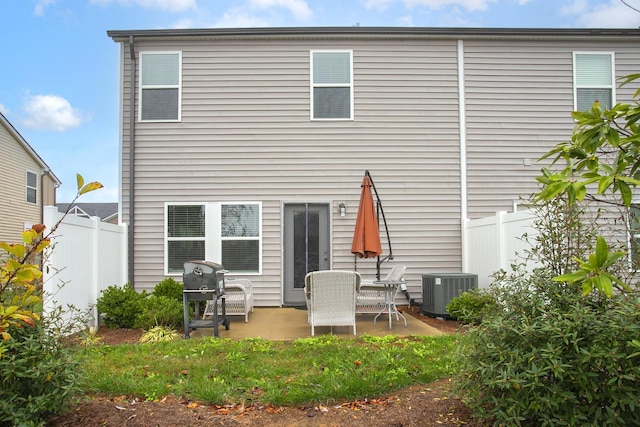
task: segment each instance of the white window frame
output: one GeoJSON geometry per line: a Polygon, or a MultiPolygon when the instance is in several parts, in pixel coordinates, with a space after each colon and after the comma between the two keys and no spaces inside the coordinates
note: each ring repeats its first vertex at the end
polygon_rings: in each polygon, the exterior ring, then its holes
{"type": "Polygon", "coordinates": [[[138,101],[138,122],[180,122],[182,110],[181,106],[182,102],[182,51],[139,51],[139,78],[138,101]],[[145,56],[150,55],[158,55],[160,54],[165,54],[178,55],[178,83],[173,85],[169,84],[163,85],[143,85],[143,64],[145,56]],[[178,89],[177,104],[177,119],[143,119],[143,102],[142,102],[144,90],[152,90],[155,89],[178,89]]]}
{"type": "Polygon", "coordinates": [[[354,78],[353,55],[353,50],[346,50],[329,49],[325,50],[310,50],[310,120],[315,121],[347,121],[354,120],[354,78]],[[314,89],[317,87],[347,87],[351,90],[349,91],[350,101],[350,116],[343,118],[316,118],[314,108],[314,89]],[[348,53],[350,60],[349,59],[350,74],[349,83],[330,83],[316,84],[314,81],[314,53],[348,53]]]}
{"type": "Polygon", "coordinates": [[[210,234],[208,227],[209,220],[208,222],[209,215],[206,203],[198,202],[175,202],[173,203],[165,203],[164,210],[164,229],[163,233],[164,237],[164,273],[168,276],[177,276],[183,274],[180,272],[169,272],[169,241],[205,241],[205,258],[207,251],[207,238],[210,234]],[[169,206],[203,206],[205,214],[205,229],[204,236],[194,237],[170,237],[168,234],[169,206]]]}
{"type": "Polygon", "coordinates": [[[26,170],[25,177],[25,199],[26,203],[38,205],[39,181],[39,174],[36,172],[30,170],[26,170]],[[31,174],[35,176],[35,187],[29,186],[29,175],[31,174]],[[35,200],[30,202],[29,198],[29,191],[30,189],[35,191],[35,200]]]}
{"type": "Polygon", "coordinates": [[[262,203],[257,201],[226,201],[224,202],[165,202],[164,207],[164,272],[165,276],[181,276],[183,272],[169,272],[169,241],[178,240],[205,240],[205,253],[204,255],[206,260],[222,264],[222,240],[258,240],[258,270],[250,272],[242,271],[229,271],[229,274],[238,274],[250,276],[262,275],[263,252],[262,203]],[[168,207],[177,205],[198,206],[204,206],[205,210],[205,236],[202,238],[198,237],[184,238],[170,238],[168,235],[168,207]],[[222,237],[222,205],[258,205],[258,237],[222,237]]]}
{"type": "Polygon", "coordinates": [[[573,91],[574,111],[578,111],[578,89],[607,89],[611,91],[611,106],[616,105],[615,70],[615,53],[611,51],[573,51],[573,91]],[[577,76],[578,70],[577,59],[577,55],[609,55],[611,59],[611,69],[610,84],[606,85],[579,85],[577,76]]]}

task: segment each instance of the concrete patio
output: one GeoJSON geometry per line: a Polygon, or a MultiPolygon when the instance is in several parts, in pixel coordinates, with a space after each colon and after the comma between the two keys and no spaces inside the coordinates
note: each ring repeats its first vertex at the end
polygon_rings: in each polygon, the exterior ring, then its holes
{"type": "MultiPolygon", "coordinates": [[[[310,327],[307,321],[307,313],[305,309],[289,308],[264,308],[256,308],[249,316],[249,322],[245,323],[243,316],[228,316],[230,323],[230,329],[226,331],[223,325],[219,329],[219,337],[224,338],[236,339],[249,338],[260,338],[272,340],[293,340],[298,338],[311,337],[310,327]]],[[[426,335],[435,336],[443,333],[406,313],[407,327],[405,327],[402,318],[398,321],[393,317],[392,330],[389,329],[388,317],[386,313],[379,316],[374,326],[374,314],[357,314],[356,319],[356,330],[358,338],[365,334],[376,336],[394,335],[399,336],[426,335]]],[[[330,334],[347,338],[354,337],[351,327],[319,327],[315,327],[315,336],[330,334]]],[[[205,336],[213,336],[213,328],[203,328],[191,332],[190,337],[205,336]]]]}

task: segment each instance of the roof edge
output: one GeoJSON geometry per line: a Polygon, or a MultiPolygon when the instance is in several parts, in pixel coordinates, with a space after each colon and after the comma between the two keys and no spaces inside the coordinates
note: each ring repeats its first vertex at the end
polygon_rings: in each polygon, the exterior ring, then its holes
{"type": "Polygon", "coordinates": [[[618,38],[622,37],[631,38],[640,38],[640,30],[636,28],[621,29],[597,28],[587,28],[583,29],[567,28],[470,28],[460,27],[456,28],[434,27],[366,27],[355,26],[351,27],[287,27],[253,28],[219,28],[173,29],[129,30],[108,30],[107,35],[116,41],[123,41],[129,37],[144,38],[223,37],[227,38],[236,37],[336,37],[344,36],[356,37],[436,37],[459,38],[565,38],[569,37],[618,38]]]}

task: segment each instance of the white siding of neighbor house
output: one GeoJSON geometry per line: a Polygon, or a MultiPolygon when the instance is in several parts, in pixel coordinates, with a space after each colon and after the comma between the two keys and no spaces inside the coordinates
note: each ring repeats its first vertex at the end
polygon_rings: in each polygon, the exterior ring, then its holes
{"type": "MultiPolygon", "coordinates": [[[[177,123],[135,123],[135,177],[134,280],[137,289],[150,289],[163,278],[164,242],[164,202],[262,201],[263,212],[263,258],[261,275],[247,277],[254,282],[256,306],[281,305],[282,206],[290,202],[320,202],[332,204],[332,268],[353,269],[354,261],[350,248],[364,170],[370,171],[384,207],[395,257],[393,263],[406,264],[409,293],[421,300],[421,273],[462,271],[460,152],[457,39],[355,39],[213,40],[201,39],[185,41],[135,41],[136,51],[182,51],[182,121],[177,123]],[[355,107],[353,121],[309,121],[309,51],[319,49],[353,50],[355,107]],[[347,217],[340,217],[336,207],[342,202],[347,206],[347,217]]],[[[536,159],[554,144],[570,137],[572,126],[572,51],[600,49],[616,52],[616,76],[631,72],[631,56],[638,46],[548,41],[464,41],[464,58],[468,177],[468,215],[472,218],[494,215],[497,210],[510,210],[514,200],[535,190],[536,159]]],[[[128,43],[122,44],[122,222],[128,222],[129,164],[129,92],[131,80],[128,43]]],[[[366,277],[374,276],[375,260],[358,260],[358,270],[366,277]]],[[[383,264],[383,275],[390,266],[383,264]]]]}
{"type": "Polygon", "coordinates": [[[0,188],[2,188],[2,202],[0,206],[0,241],[15,243],[22,241],[21,234],[24,229],[25,224],[33,224],[42,222],[42,203],[43,197],[48,200],[52,199],[53,188],[52,181],[48,178],[42,179],[43,169],[25,149],[23,145],[15,139],[12,133],[0,122],[0,171],[0,188]],[[37,203],[33,204],[26,201],[26,170],[38,175],[37,203]]]}

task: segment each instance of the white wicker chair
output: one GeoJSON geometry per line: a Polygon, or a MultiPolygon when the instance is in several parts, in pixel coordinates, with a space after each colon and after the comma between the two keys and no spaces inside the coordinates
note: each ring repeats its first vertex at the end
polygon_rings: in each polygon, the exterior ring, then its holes
{"type": "MultiPolygon", "coordinates": [[[[253,312],[253,289],[252,282],[247,279],[226,278],[225,283],[225,301],[226,315],[243,315],[246,323],[248,321],[249,312],[253,312]]],[[[213,301],[209,300],[205,308],[204,317],[213,315],[213,301]]],[[[221,314],[221,299],[218,299],[218,313],[221,314]]]]}
{"type": "MultiPolygon", "coordinates": [[[[356,305],[356,313],[359,314],[377,314],[386,309],[387,307],[385,297],[385,288],[371,280],[363,280],[361,283],[360,291],[357,296],[356,305]]],[[[381,279],[381,282],[397,282],[402,281],[406,268],[404,265],[395,265],[383,279],[381,279]]]]}
{"type": "Polygon", "coordinates": [[[356,296],[360,286],[360,277],[359,273],[352,271],[326,270],[307,273],[305,280],[305,295],[307,304],[308,318],[311,328],[311,335],[314,336],[316,326],[352,326],[354,335],[356,335],[356,327],[355,314],[356,296]]]}

